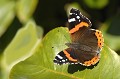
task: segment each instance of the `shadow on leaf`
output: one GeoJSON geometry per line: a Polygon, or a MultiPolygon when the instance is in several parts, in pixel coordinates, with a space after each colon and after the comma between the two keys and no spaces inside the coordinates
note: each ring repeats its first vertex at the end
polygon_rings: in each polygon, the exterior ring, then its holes
{"type": "Polygon", "coordinates": [[[97,66],[97,65],[99,62],[98,63],[92,66],[87,66],[89,67],[85,66],[84,66],[80,64],[72,64],[68,66],[68,71],[67,69],[68,73],[72,74],[78,71],[82,71],[86,69],[92,69],[97,66]]]}

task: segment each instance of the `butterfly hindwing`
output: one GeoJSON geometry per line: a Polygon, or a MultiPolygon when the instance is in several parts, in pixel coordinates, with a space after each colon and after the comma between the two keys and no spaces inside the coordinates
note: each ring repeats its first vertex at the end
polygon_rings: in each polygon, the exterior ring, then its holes
{"type": "Polygon", "coordinates": [[[72,64],[80,64],[86,66],[88,66],[96,64],[99,60],[99,52],[98,54],[95,52],[87,52],[80,50],[81,49],[76,50],[72,48],[68,48],[63,51],[59,52],[56,56],[54,60],[54,63],[61,65],[64,64],[69,64],[67,63],[72,64]]]}
{"type": "MultiPolygon", "coordinates": [[[[78,31],[73,34],[71,34],[71,37],[72,43],[77,43],[77,44],[89,46],[91,49],[92,50],[97,51],[99,48],[98,43],[98,39],[96,35],[95,36],[96,31],[92,29],[92,30],[85,27],[86,28],[82,28],[86,30],[83,32],[82,31],[82,35],[79,29],[79,31],[78,31]]],[[[102,38],[102,37],[101,36],[101,38],[102,38]]]]}
{"type": "Polygon", "coordinates": [[[76,58],[77,58],[74,52],[75,51],[70,51],[73,49],[70,48],[68,48],[62,51],[57,54],[54,60],[54,63],[56,63],[60,65],[68,63],[72,64],[73,62],[73,64],[78,62],[76,58]]]}

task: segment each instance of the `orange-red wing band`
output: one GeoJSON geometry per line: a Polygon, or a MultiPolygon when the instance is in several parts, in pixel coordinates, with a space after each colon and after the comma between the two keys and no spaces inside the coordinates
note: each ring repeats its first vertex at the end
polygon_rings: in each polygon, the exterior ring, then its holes
{"type": "Polygon", "coordinates": [[[79,24],[74,27],[74,28],[69,31],[69,33],[73,33],[79,30],[79,28],[83,27],[84,26],[88,27],[89,26],[88,23],[84,22],[80,22],[79,24]]]}
{"type": "Polygon", "coordinates": [[[65,50],[63,51],[67,58],[71,61],[76,62],[77,60],[72,58],[71,56],[70,58],[70,54],[65,50]]]}
{"type": "Polygon", "coordinates": [[[103,36],[101,32],[102,31],[97,30],[96,31],[95,35],[97,36],[98,41],[98,45],[101,49],[103,47],[104,41],[103,36]]]}
{"type": "Polygon", "coordinates": [[[90,66],[96,64],[99,60],[100,57],[98,56],[100,55],[96,56],[90,60],[89,61],[85,61],[84,64],[86,66],[90,66]]]}

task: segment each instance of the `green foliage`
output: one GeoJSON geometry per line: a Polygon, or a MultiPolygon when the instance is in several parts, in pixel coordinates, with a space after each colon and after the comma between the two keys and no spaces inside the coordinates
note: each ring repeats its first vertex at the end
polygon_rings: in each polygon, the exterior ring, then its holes
{"type": "Polygon", "coordinates": [[[16,5],[16,9],[18,17],[20,20],[20,21],[24,23],[30,19],[32,14],[33,14],[34,11],[37,5],[38,1],[39,0],[18,0],[16,5]]]}
{"type": "Polygon", "coordinates": [[[4,52],[5,56],[5,58],[7,65],[9,65],[13,63],[15,61],[19,59],[25,55],[27,55],[27,53],[31,51],[33,47],[36,43],[38,39],[36,29],[36,25],[35,24],[30,22],[31,23],[28,23],[25,27],[20,29],[15,36],[12,41],[9,45],[5,50],[4,52]],[[24,49],[24,53],[23,51],[24,49]]]}
{"type": "Polygon", "coordinates": [[[120,22],[119,1],[117,0],[111,1],[113,0],[81,0],[68,2],[67,0],[56,1],[56,0],[53,1],[49,0],[0,0],[0,79],[55,79],[108,79],[119,79],[120,77],[120,59],[118,53],[119,55],[120,47],[120,22]],[[89,67],[85,67],[80,65],[64,65],[60,66],[53,63],[53,60],[56,54],[67,47],[65,44],[66,43],[71,41],[69,36],[68,29],[64,27],[59,27],[60,25],[65,26],[67,25],[66,20],[67,22],[67,15],[69,14],[69,10],[74,7],[79,9],[85,16],[86,16],[90,19],[93,25],[92,28],[99,28],[96,26],[100,26],[99,30],[101,30],[103,34],[105,40],[105,44],[103,49],[101,52],[101,57],[99,63],[94,66],[89,67]],[[44,31],[44,38],[42,38],[43,36],[43,29],[44,31]],[[56,28],[56,26],[58,27],[60,28],[56,28]]]}
{"type": "MultiPolygon", "coordinates": [[[[37,30],[36,26],[37,27],[33,21],[31,21],[27,23],[26,26],[20,29],[15,36],[12,41],[6,49],[5,48],[4,54],[2,65],[4,70],[2,71],[6,72],[3,74],[9,74],[9,72],[12,67],[13,66],[17,63],[23,60],[24,60],[33,54],[34,50],[35,50],[37,45],[41,40],[40,38],[42,38],[42,36],[38,38],[37,34],[37,30]]],[[[39,33],[43,34],[42,31],[42,29],[38,31],[41,32],[39,33]]]]}
{"type": "Polygon", "coordinates": [[[104,7],[108,4],[109,0],[84,0],[85,4],[91,8],[98,9],[100,9],[104,7]]]}
{"type": "Polygon", "coordinates": [[[0,37],[1,37],[3,33],[4,35],[5,30],[6,31],[10,24],[13,20],[15,16],[14,13],[14,9],[15,3],[14,2],[11,2],[7,3],[5,5],[1,5],[0,8],[0,37]]]}
{"type": "Polygon", "coordinates": [[[1,37],[10,25],[13,20],[16,14],[17,16],[21,22],[25,23],[26,22],[30,19],[37,5],[38,1],[39,0],[25,0],[11,1],[7,1],[1,0],[0,3],[1,3],[0,6],[0,37],[1,37]]]}
{"type": "Polygon", "coordinates": [[[60,27],[62,28],[57,28],[49,32],[42,41],[39,45],[38,48],[32,56],[24,61],[21,62],[14,66],[11,71],[10,76],[11,79],[18,79],[22,78],[27,79],[62,79],[82,79],[82,78],[86,79],[90,78],[91,79],[97,79],[99,76],[99,79],[119,79],[120,75],[119,70],[120,72],[120,59],[118,55],[108,47],[105,45],[101,53],[101,59],[99,63],[95,66],[89,67],[84,67],[80,65],[64,65],[60,66],[53,63],[53,60],[55,56],[57,53],[67,47],[63,45],[66,42],[68,42],[68,39],[70,40],[70,38],[67,38],[65,37],[69,37],[68,30],[65,30],[67,29],[60,27]],[[61,45],[60,47],[56,46],[56,44],[61,45]],[[23,69],[24,66],[24,71],[23,69]],[[69,74],[72,73],[74,74],[69,74]],[[51,37],[52,35],[52,39],[51,37]],[[80,71],[77,71],[78,70],[80,71]],[[113,72],[110,72],[111,71],[113,72]]]}

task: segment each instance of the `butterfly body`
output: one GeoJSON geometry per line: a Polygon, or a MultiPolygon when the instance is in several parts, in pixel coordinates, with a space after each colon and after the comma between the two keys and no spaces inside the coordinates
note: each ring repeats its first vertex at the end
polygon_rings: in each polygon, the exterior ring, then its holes
{"type": "Polygon", "coordinates": [[[95,64],[99,61],[100,57],[100,52],[103,46],[104,42],[103,36],[101,32],[101,31],[89,28],[92,26],[92,25],[90,21],[87,17],[83,16],[79,10],[71,8],[73,9],[70,10],[70,14],[68,18],[69,27],[68,27],[71,39],[71,41],[73,42],[64,44],[68,46],[68,48],[58,53],[54,60],[54,63],[60,64],[60,65],[68,63],[73,64],[80,64],[86,66],[90,66],[95,64]]]}

